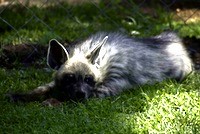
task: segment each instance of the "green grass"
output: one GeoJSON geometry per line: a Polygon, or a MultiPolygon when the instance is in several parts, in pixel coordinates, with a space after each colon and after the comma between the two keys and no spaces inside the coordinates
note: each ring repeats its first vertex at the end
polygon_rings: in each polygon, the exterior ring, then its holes
{"type": "Polygon", "coordinates": [[[32,89],[51,80],[51,73],[36,69],[32,68],[24,70],[9,70],[1,69],[0,72],[0,114],[0,133],[74,133],[119,133],[123,134],[136,133],[198,133],[200,128],[200,99],[199,95],[200,91],[199,87],[200,79],[200,74],[194,74],[181,83],[178,83],[174,81],[167,81],[150,86],[148,85],[122,93],[122,94],[114,97],[110,97],[103,99],[91,99],[81,103],[66,102],[62,106],[51,108],[53,107],[43,107],[39,102],[35,102],[24,104],[15,104],[8,102],[3,95],[11,90],[21,92],[27,91],[32,89]]]}
{"type": "MultiPolygon", "coordinates": [[[[43,107],[40,103],[35,102],[24,104],[15,104],[11,103],[5,99],[5,94],[12,91],[19,92],[23,92],[31,90],[38,86],[46,83],[52,81],[52,72],[48,72],[43,69],[30,68],[22,69],[6,69],[0,68],[0,133],[64,133],[68,134],[91,133],[119,133],[123,134],[138,133],[199,133],[200,129],[200,75],[197,73],[193,74],[182,83],[178,83],[174,81],[167,81],[150,86],[148,85],[125,92],[120,95],[103,99],[91,99],[81,103],[66,102],[61,106],[53,108],[49,107],[43,107]]],[[[55,38],[64,41],[70,41],[88,36],[92,33],[101,30],[111,31],[120,29],[129,34],[139,31],[139,35],[132,36],[149,36],[157,34],[166,29],[171,29],[178,30],[181,36],[200,36],[199,22],[185,25],[182,21],[174,21],[172,15],[167,13],[163,8],[156,8],[157,17],[153,17],[147,14],[143,14],[138,6],[131,2],[132,5],[127,7],[113,1],[108,5],[100,4],[96,6],[93,4],[84,4],[76,6],[65,4],[41,8],[34,6],[27,10],[24,6],[16,5],[7,7],[0,15],[0,46],[10,44],[17,45],[26,43],[46,45],[51,38],[55,38]],[[7,21],[13,28],[9,27],[2,19],[7,21]]]]}

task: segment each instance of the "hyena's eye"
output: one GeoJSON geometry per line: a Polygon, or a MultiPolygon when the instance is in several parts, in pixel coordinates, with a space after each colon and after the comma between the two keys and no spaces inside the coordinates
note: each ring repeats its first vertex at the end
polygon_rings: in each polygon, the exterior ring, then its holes
{"type": "Polygon", "coordinates": [[[69,83],[75,83],[76,81],[76,79],[75,74],[74,74],[68,73],[70,74],[65,74],[63,77],[63,82],[71,84],[69,83]]]}
{"type": "Polygon", "coordinates": [[[86,75],[84,79],[84,83],[85,82],[91,86],[94,86],[95,83],[94,78],[92,75],[86,75]]]}

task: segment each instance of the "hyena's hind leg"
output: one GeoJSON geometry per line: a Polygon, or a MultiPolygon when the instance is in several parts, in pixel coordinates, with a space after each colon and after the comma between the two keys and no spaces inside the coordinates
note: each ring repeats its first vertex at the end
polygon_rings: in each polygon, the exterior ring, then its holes
{"type": "Polygon", "coordinates": [[[5,95],[11,100],[9,101],[16,102],[25,102],[38,101],[42,101],[48,98],[49,96],[50,91],[52,91],[53,90],[55,86],[55,82],[53,81],[45,85],[37,87],[37,88],[32,91],[31,91],[27,93],[9,93],[5,95]]]}

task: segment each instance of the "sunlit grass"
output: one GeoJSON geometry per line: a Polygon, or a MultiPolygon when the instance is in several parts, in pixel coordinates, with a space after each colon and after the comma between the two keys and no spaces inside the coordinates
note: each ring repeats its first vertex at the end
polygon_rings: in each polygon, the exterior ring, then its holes
{"type": "Polygon", "coordinates": [[[41,70],[31,68],[24,70],[7,70],[1,69],[0,72],[1,79],[0,84],[0,106],[2,107],[0,111],[0,132],[7,133],[78,133],[132,133],[195,133],[199,132],[200,124],[200,107],[199,86],[200,74],[194,74],[192,75],[182,83],[178,83],[174,81],[168,81],[150,86],[147,85],[142,87],[125,92],[120,95],[103,99],[91,99],[81,103],[66,102],[61,106],[53,108],[45,107],[41,106],[39,102],[36,102],[24,104],[14,104],[9,102],[4,98],[4,94],[10,91],[24,92],[32,89],[51,80],[51,73],[41,70]]]}

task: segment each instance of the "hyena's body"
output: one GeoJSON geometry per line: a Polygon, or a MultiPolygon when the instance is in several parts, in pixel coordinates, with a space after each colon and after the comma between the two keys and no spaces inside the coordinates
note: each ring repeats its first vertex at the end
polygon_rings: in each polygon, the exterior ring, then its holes
{"type": "Polygon", "coordinates": [[[50,42],[47,59],[49,66],[57,70],[54,81],[44,86],[39,87],[27,94],[11,94],[11,98],[15,101],[20,100],[35,100],[42,95],[45,98],[52,97],[55,93],[57,99],[62,101],[70,99],[74,100],[85,99],[91,97],[104,97],[118,94],[126,89],[134,88],[139,85],[150,84],[170,78],[174,79],[181,80],[192,71],[192,63],[187,53],[180,40],[174,32],[166,32],[154,37],[148,38],[133,38],[117,33],[110,33],[100,32],[90,37],[86,40],[78,44],[68,53],[66,49],[59,43],[55,40],[51,40],[50,42]]]}

